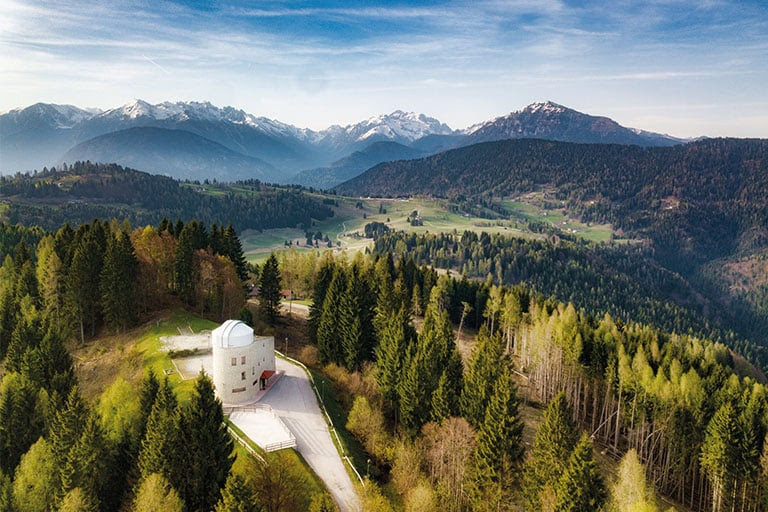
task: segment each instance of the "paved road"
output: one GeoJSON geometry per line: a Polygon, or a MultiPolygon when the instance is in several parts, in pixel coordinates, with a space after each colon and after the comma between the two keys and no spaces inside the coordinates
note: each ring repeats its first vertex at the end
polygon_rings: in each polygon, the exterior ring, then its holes
{"type": "Polygon", "coordinates": [[[298,450],[318,476],[323,480],[342,512],[360,512],[361,506],[356,490],[332,441],[328,427],[304,369],[277,357],[276,361],[277,369],[286,372],[260,402],[269,404],[295,436],[298,450]]]}

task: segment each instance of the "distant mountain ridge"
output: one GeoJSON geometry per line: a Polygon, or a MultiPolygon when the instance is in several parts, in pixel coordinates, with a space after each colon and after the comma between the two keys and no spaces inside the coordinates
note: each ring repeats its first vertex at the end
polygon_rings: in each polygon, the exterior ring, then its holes
{"type": "Polygon", "coordinates": [[[179,179],[231,181],[253,179],[268,181],[276,171],[271,165],[259,159],[243,155],[214,142],[187,131],[153,127],[135,127],[101,135],[73,147],[62,157],[60,163],[82,161],[100,162],[115,161],[123,165],[150,173],[168,176],[179,179]]]}
{"type": "Polygon", "coordinates": [[[462,145],[499,140],[522,138],[534,138],[567,142],[627,144],[645,146],[669,146],[686,142],[685,140],[665,135],[624,127],[607,117],[591,116],[549,101],[541,103],[534,103],[522,109],[475,126],[468,128],[462,145]]]}
{"type": "MultiPolygon", "coordinates": [[[[376,163],[422,155],[404,157],[402,148],[391,146],[392,154],[388,154],[380,147],[368,152],[368,147],[379,142],[393,142],[425,154],[429,154],[482,141],[509,138],[533,137],[580,142],[609,142],[649,146],[678,144],[680,139],[622,127],[609,119],[589,116],[550,102],[533,104],[517,112],[459,131],[428,115],[398,110],[345,126],[334,125],[319,131],[301,128],[264,117],[260,117],[232,107],[218,107],[208,102],[162,102],[154,105],[142,100],[135,100],[119,107],[103,111],[82,109],[69,105],[37,104],[0,115],[0,174],[42,168],[62,161],[65,154],[76,146],[108,134],[135,128],[157,128],[182,131],[196,135],[248,158],[263,161],[263,174],[255,173],[252,177],[277,182],[302,182],[291,177],[302,171],[321,168],[339,168],[337,162],[358,152],[379,153],[376,163]]],[[[237,159],[229,158],[220,161],[216,174],[223,179],[236,179],[243,166],[227,167],[237,159]]],[[[97,151],[96,145],[112,139],[102,138],[88,144],[89,151],[115,162],[117,157],[110,157],[109,146],[97,151]]],[[[154,144],[153,153],[162,154],[162,140],[170,140],[160,132],[149,132],[161,137],[154,144]]],[[[366,170],[359,163],[342,171],[343,178],[352,177],[350,173],[366,170]]],[[[161,157],[170,161],[178,156],[179,147],[167,148],[172,154],[161,157]]],[[[219,149],[205,159],[213,161],[222,156],[219,149]]],[[[188,148],[199,156],[201,148],[188,148]]],[[[327,188],[336,184],[330,181],[320,188],[327,188]]],[[[135,161],[116,162],[134,166],[135,161]]],[[[352,160],[363,162],[359,155],[352,160]]],[[[205,166],[194,174],[204,172],[205,166]]],[[[209,149],[217,146],[205,144],[209,149]]]]}

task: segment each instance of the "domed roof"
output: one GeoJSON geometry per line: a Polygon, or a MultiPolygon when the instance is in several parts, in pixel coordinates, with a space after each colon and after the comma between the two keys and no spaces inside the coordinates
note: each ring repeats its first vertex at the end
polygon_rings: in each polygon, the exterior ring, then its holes
{"type": "Polygon", "coordinates": [[[212,331],[211,341],[213,347],[228,348],[248,346],[253,343],[253,329],[241,321],[237,320],[227,320],[220,326],[212,331]]]}

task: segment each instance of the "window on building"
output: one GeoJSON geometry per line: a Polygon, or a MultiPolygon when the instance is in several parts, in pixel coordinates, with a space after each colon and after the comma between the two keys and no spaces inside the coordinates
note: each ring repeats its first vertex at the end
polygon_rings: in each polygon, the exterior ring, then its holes
{"type": "Polygon", "coordinates": [[[236,366],[237,364],[237,358],[235,357],[234,356],[231,360],[231,364],[232,366],[236,366]]]}
{"type": "Polygon", "coordinates": [[[242,356],[241,359],[241,363],[243,366],[246,362],[246,356],[242,356]]]}
{"type": "Polygon", "coordinates": [[[241,372],[241,380],[245,380],[246,378],[246,372],[241,372]]]}

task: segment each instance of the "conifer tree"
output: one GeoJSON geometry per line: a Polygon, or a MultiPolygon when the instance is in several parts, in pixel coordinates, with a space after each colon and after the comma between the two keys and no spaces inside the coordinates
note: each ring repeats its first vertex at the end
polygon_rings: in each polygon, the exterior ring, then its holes
{"type": "Polygon", "coordinates": [[[93,494],[81,488],[77,487],[68,492],[63,498],[57,512],[99,512],[99,501],[93,494]]]}
{"type": "Polygon", "coordinates": [[[22,456],[43,432],[44,420],[38,406],[38,392],[29,379],[16,373],[11,373],[3,376],[3,380],[0,384],[0,471],[12,475],[22,456]]]}
{"type": "Polygon", "coordinates": [[[240,240],[231,222],[223,232],[221,244],[222,243],[223,254],[229,257],[233,264],[241,281],[245,282],[248,278],[247,263],[245,259],[244,254],[240,240]]]}
{"type": "MultiPolygon", "coordinates": [[[[138,431],[141,439],[145,437],[147,422],[158,394],[160,386],[154,371],[150,368],[142,383],[139,393],[140,407],[139,422],[138,431]]],[[[137,452],[140,447],[140,445],[136,447],[137,452]]]]}
{"type": "Polygon", "coordinates": [[[520,403],[510,369],[505,366],[495,383],[493,393],[488,404],[484,419],[478,431],[476,454],[475,459],[479,474],[487,480],[502,482],[520,462],[523,456],[522,432],[524,427],[519,414],[520,403]]]}
{"type": "Polygon", "coordinates": [[[701,465],[712,485],[712,511],[719,512],[723,508],[726,497],[726,491],[732,481],[736,467],[736,459],[735,455],[737,439],[737,426],[735,410],[730,402],[726,402],[719,408],[710,421],[707,427],[701,451],[700,460],[701,465]]]}
{"type": "Polygon", "coordinates": [[[132,512],[154,512],[158,511],[171,512],[184,512],[184,504],[176,491],[167,480],[161,475],[157,473],[153,473],[142,480],[134,499],[132,512]]]}
{"type": "Polygon", "coordinates": [[[563,473],[569,457],[578,439],[578,430],[573,418],[573,411],[565,396],[561,390],[549,404],[536,433],[533,447],[531,460],[527,467],[524,482],[524,493],[527,510],[531,511],[550,510],[554,500],[554,489],[560,477],[563,473]]]}
{"type": "Polygon", "coordinates": [[[221,498],[216,505],[215,512],[261,512],[262,508],[255,503],[254,491],[250,483],[237,474],[233,472],[229,476],[221,493],[221,498]]]}
{"type": "MultiPolygon", "coordinates": [[[[72,388],[62,408],[56,414],[50,425],[48,434],[50,442],[51,453],[60,471],[64,468],[69,458],[69,454],[80,438],[88,421],[89,411],[77,388],[72,388]]],[[[56,487],[60,488],[61,482],[56,487]]]]}
{"type": "Polygon", "coordinates": [[[91,334],[95,334],[95,326],[101,313],[100,302],[100,274],[102,269],[103,255],[103,248],[100,242],[101,235],[97,231],[101,232],[101,228],[96,228],[94,223],[94,227],[87,226],[83,228],[82,234],[73,241],[74,247],[71,264],[66,274],[66,281],[65,304],[71,316],[79,325],[81,343],[84,343],[86,323],[91,329],[91,334]]]}
{"type": "Polygon", "coordinates": [[[489,336],[487,328],[484,324],[478,332],[475,348],[464,375],[463,387],[460,401],[462,414],[473,427],[479,428],[484,418],[487,406],[493,391],[493,387],[500,370],[499,362],[502,356],[503,349],[498,335],[489,336]]]}
{"type": "Polygon", "coordinates": [[[116,236],[109,239],[100,278],[101,298],[105,322],[119,332],[125,329],[135,321],[135,295],[134,290],[138,266],[131,241],[127,234],[121,231],[116,236]]]}
{"type": "Polygon", "coordinates": [[[335,272],[334,271],[336,266],[332,258],[328,257],[324,257],[316,276],[312,295],[313,301],[309,309],[309,318],[310,336],[311,340],[317,343],[317,332],[322,315],[325,297],[335,272]]]}
{"type": "Polygon", "coordinates": [[[232,455],[233,449],[232,440],[227,431],[220,400],[215,396],[211,379],[201,372],[195,382],[195,390],[189,407],[183,410],[184,426],[181,430],[183,451],[180,455],[183,461],[182,480],[179,484],[178,490],[189,511],[210,511],[219,500],[221,488],[224,486],[234,459],[232,455]]]}
{"type": "Polygon", "coordinates": [[[342,314],[342,301],[346,293],[347,283],[346,272],[343,267],[337,266],[326,293],[317,332],[317,345],[319,358],[322,363],[334,362],[339,363],[342,358],[342,351],[339,343],[341,335],[339,318],[342,314]]]}
{"type": "Polygon", "coordinates": [[[108,475],[110,454],[101,428],[94,414],[89,414],[82,432],[67,456],[66,462],[61,469],[61,494],[65,494],[79,487],[87,495],[95,498],[104,497],[105,488],[108,475]]]}
{"type": "Polygon", "coordinates": [[[49,443],[42,436],[23,456],[19,465],[15,472],[15,477],[13,481],[13,501],[14,507],[5,510],[9,512],[35,512],[51,510],[55,509],[58,479],[58,469],[52,455],[49,443]]]}
{"type": "Polygon", "coordinates": [[[451,403],[450,388],[447,372],[444,371],[438,382],[438,386],[432,395],[431,404],[431,421],[438,423],[441,423],[443,420],[453,416],[454,411],[451,403]]]}
{"type": "Polygon", "coordinates": [[[639,459],[636,451],[632,448],[624,455],[619,466],[618,478],[612,489],[608,508],[608,512],[659,512],[655,502],[654,490],[646,483],[645,468],[639,459]]]}
{"type": "Polygon", "coordinates": [[[192,223],[183,227],[180,233],[177,232],[178,240],[174,257],[173,270],[173,277],[174,289],[184,303],[188,305],[193,304],[195,296],[195,285],[196,279],[194,262],[195,242],[195,229],[192,223]]]}
{"type": "Polygon", "coordinates": [[[262,267],[260,278],[259,303],[261,311],[267,320],[271,325],[275,324],[279,316],[279,311],[281,298],[280,289],[280,274],[277,259],[274,254],[271,254],[262,267]]]}
{"type": "Polygon", "coordinates": [[[172,458],[172,454],[181,453],[180,436],[178,431],[177,416],[178,415],[176,398],[166,378],[160,386],[150,414],[148,418],[145,436],[142,441],[138,459],[138,465],[141,476],[145,478],[154,473],[159,473],[175,486],[177,482],[177,471],[186,470],[176,465],[177,461],[172,458]]]}
{"type": "Polygon", "coordinates": [[[555,512],[592,512],[600,510],[606,499],[607,495],[603,481],[593,457],[592,442],[586,434],[582,435],[569,458],[565,471],[561,476],[555,489],[555,512]]]}
{"type": "Polygon", "coordinates": [[[381,392],[387,406],[392,409],[397,409],[399,383],[404,372],[403,360],[408,349],[412,329],[409,324],[405,309],[402,305],[398,310],[391,312],[387,317],[386,321],[382,322],[382,330],[379,334],[379,344],[376,350],[377,369],[376,378],[381,392]]]}
{"type": "Polygon", "coordinates": [[[349,276],[348,283],[341,299],[338,321],[342,357],[340,362],[350,371],[355,370],[364,357],[364,348],[365,342],[361,318],[362,314],[361,302],[365,292],[362,286],[361,277],[353,268],[349,276]]]}

